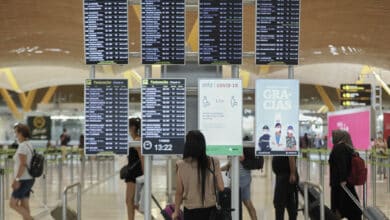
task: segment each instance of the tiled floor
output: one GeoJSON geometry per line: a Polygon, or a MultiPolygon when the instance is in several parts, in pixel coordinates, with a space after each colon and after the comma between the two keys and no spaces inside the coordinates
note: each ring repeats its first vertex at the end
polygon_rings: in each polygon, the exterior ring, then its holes
{"type": "MultiPolygon", "coordinates": [[[[99,165],[95,160],[91,171],[91,163],[87,161],[85,165],[85,185],[82,196],[82,219],[107,220],[123,220],[127,219],[125,204],[125,185],[114,172],[119,170],[121,166],[124,162],[126,158],[117,158],[115,162],[110,160],[101,161],[99,165]]],[[[48,194],[47,198],[49,209],[43,208],[43,179],[38,179],[34,188],[35,193],[31,200],[31,208],[35,219],[47,220],[52,219],[48,214],[48,210],[53,208],[60,202],[59,198],[58,190],[71,183],[71,181],[79,181],[81,172],[80,163],[78,159],[74,159],[74,170],[72,174],[70,162],[63,164],[63,184],[59,185],[58,165],[55,163],[49,163],[49,169],[47,175],[47,180],[48,194]]],[[[273,180],[269,163],[267,163],[263,172],[257,171],[252,172],[253,179],[252,186],[252,199],[257,212],[258,219],[265,220],[270,220],[274,219],[272,200],[273,196],[273,180]]],[[[166,172],[167,170],[166,161],[161,159],[157,159],[153,161],[153,178],[152,191],[161,202],[161,206],[165,206],[167,198],[166,193],[166,172]]],[[[387,192],[387,180],[381,180],[377,182],[377,205],[390,217],[390,193],[387,192]]],[[[319,183],[320,179],[319,164],[315,163],[310,163],[310,170],[311,181],[319,183]]],[[[307,163],[303,160],[299,166],[301,180],[307,180],[307,163]]],[[[329,204],[328,172],[326,167],[324,175],[325,183],[325,192],[326,204],[329,204]]],[[[6,206],[6,219],[14,220],[21,219],[20,217],[6,206]]],[[[158,219],[162,219],[155,204],[152,204],[152,214],[158,219]]],[[[70,207],[75,209],[76,205],[74,197],[74,193],[70,193],[70,207]]],[[[372,204],[371,183],[369,180],[368,204],[372,204]]],[[[249,219],[248,214],[244,208],[243,219],[249,219]]],[[[137,212],[136,219],[143,219],[142,215],[137,212]]],[[[303,219],[302,213],[299,213],[299,219],[303,219]]],[[[363,191],[358,188],[358,192],[363,191]]]]}

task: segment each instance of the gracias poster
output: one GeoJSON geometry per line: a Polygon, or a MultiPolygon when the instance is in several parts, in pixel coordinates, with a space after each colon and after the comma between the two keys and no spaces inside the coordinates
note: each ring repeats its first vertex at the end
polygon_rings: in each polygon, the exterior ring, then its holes
{"type": "Polygon", "coordinates": [[[255,152],[257,156],[277,155],[282,156],[298,155],[299,151],[299,80],[273,80],[261,79],[256,81],[256,131],[255,135],[256,139],[255,152]]]}

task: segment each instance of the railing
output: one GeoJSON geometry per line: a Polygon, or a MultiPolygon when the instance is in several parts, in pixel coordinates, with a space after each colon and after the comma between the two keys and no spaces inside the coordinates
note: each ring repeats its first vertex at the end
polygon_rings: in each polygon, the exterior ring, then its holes
{"type": "Polygon", "coordinates": [[[4,193],[5,187],[4,177],[5,173],[5,169],[1,168],[0,171],[0,220],[5,220],[5,191],[4,193]]]}
{"type": "Polygon", "coordinates": [[[66,220],[67,218],[67,204],[68,200],[67,193],[71,188],[77,187],[77,220],[81,220],[81,183],[79,182],[76,183],[68,186],[67,185],[64,189],[62,199],[63,202],[62,207],[62,216],[63,216],[62,220],[66,220]]]}

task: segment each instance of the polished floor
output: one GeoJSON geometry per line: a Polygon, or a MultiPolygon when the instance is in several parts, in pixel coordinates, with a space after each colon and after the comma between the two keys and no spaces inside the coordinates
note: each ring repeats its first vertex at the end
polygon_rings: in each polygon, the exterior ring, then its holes
{"type": "MultiPolygon", "coordinates": [[[[58,193],[65,185],[69,185],[72,182],[82,181],[81,177],[84,176],[84,184],[82,196],[82,219],[107,220],[123,220],[127,219],[125,204],[125,184],[120,180],[117,172],[127,159],[123,158],[110,158],[99,160],[94,159],[86,161],[83,175],[79,158],[74,158],[73,163],[69,160],[63,163],[62,168],[57,161],[49,162],[46,178],[47,198],[44,193],[45,180],[41,178],[37,180],[34,189],[35,192],[31,199],[31,208],[35,219],[47,220],[51,219],[49,212],[60,203],[60,199],[62,195],[58,193]],[[63,175],[61,180],[61,169],[63,175]],[[43,205],[45,200],[47,205],[43,205]]],[[[257,211],[257,217],[261,220],[274,220],[274,211],[272,203],[273,193],[273,176],[269,164],[266,160],[266,165],[264,171],[252,171],[253,180],[251,188],[252,201],[257,211]]],[[[167,187],[166,180],[167,162],[162,158],[156,158],[153,162],[153,180],[152,189],[153,193],[161,203],[164,207],[168,198],[166,192],[167,187]]],[[[381,179],[378,177],[376,184],[376,205],[390,217],[390,194],[388,190],[388,179],[381,179]]],[[[309,168],[306,161],[301,160],[298,164],[301,180],[304,181],[309,179],[307,173],[309,172],[311,181],[319,184],[321,180],[320,178],[320,163],[311,162],[309,168]]],[[[326,204],[329,204],[328,170],[325,166],[324,171],[325,194],[326,204]]],[[[14,220],[21,219],[16,213],[6,206],[5,213],[6,219],[14,220]]],[[[76,210],[75,192],[70,191],[69,196],[70,201],[69,206],[76,210]]],[[[372,183],[369,179],[368,186],[368,204],[371,205],[373,200],[372,191],[372,183]]],[[[163,219],[160,214],[156,205],[152,204],[152,214],[155,219],[163,219]]],[[[243,219],[250,219],[244,208],[243,219]]],[[[136,219],[143,219],[143,215],[136,213],[136,219]]],[[[363,191],[361,187],[358,190],[361,199],[363,191]]],[[[303,215],[300,211],[298,219],[303,219],[303,215]]],[[[301,204],[304,199],[300,199],[301,204]]]]}

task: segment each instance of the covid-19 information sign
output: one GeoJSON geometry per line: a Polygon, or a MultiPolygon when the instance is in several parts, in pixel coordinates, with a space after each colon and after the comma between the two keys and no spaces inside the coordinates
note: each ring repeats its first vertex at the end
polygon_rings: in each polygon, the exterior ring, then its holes
{"type": "Polygon", "coordinates": [[[213,80],[207,79],[200,80],[198,85],[199,89],[198,100],[199,111],[198,116],[199,124],[199,128],[205,136],[206,142],[206,151],[208,155],[242,155],[242,84],[240,79],[217,79],[213,80]]]}
{"type": "Polygon", "coordinates": [[[141,103],[142,107],[142,154],[156,155],[163,154],[183,154],[184,150],[184,144],[186,123],[186,94],[185,79],[144,79],[142,82],[142,99],[141,103]]]}
{"type": "Polygon", "coordinates": [[[262,79],[256,81],[256,131],[255,135],[256,141],[255,152],[257,156],[276,155],[283,156],[298,155],[299,151],[299,85],[299,81],[295,80],[266,80],[262,79]]]}

